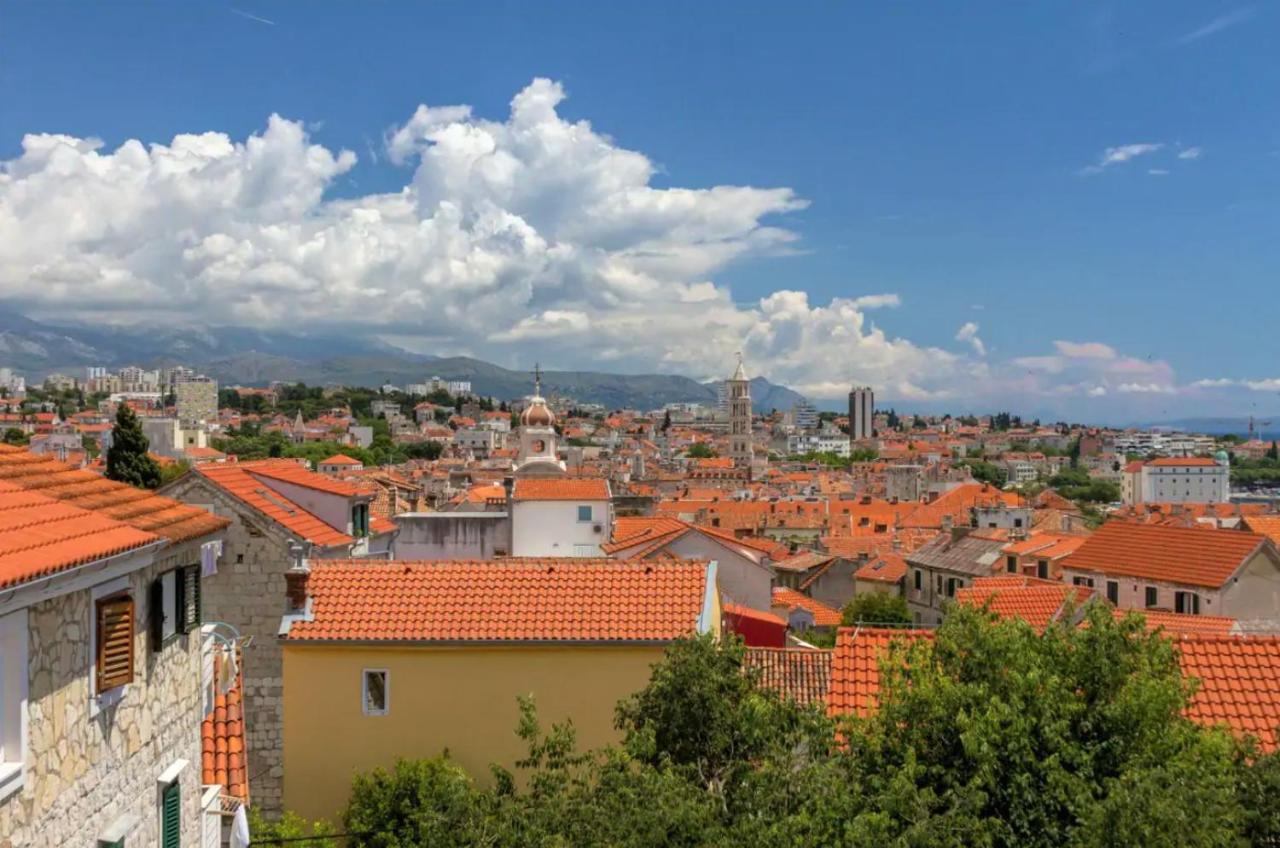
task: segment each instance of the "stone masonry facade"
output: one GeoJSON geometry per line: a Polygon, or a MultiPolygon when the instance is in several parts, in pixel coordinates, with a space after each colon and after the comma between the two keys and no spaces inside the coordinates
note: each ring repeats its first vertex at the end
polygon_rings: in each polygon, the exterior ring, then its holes
{"type": "Polygon", "coordinates": [[[226,622],[236,628],[243,637],[253,637],[243,652],[242,706],[245,725],[249,794],[254,808],[270,817],[283,812],[283,662],[278,633],[282,617],[287,611],[284,574],[292,565],[289,550],[289,536],[266,518],[259,518],[194,474],[189,476],[164,493],[189,504],[201,506],[233,521],[224,533],[224,546],[217,573],[203,579],[202,598],[205,620],[226,622]]]}
{"type": "Polygon", "coordinates": [[[93,714],[90,645],[93,606],[90,588],[35,603],[27,609],[29,686],[26,773],[22,789],[0,801],[0,848],[95,845],[103,829],[123,815],[134,814],[139,821],[126,840],[129,845],[159,845],[159,776],[179,759],[188,763],[180,775],[182,845],[198,845],[201,823],[201,723],[204,707],[201,671],[201,636],[195,632],[183,635],[159,649],[150,644],[148,588],[153,579],[170,568],[199,562],[198,543],[160,550],[155,564],[128,575],[128,585],[136,604],[135,677],[119,701],[93,714]]]}

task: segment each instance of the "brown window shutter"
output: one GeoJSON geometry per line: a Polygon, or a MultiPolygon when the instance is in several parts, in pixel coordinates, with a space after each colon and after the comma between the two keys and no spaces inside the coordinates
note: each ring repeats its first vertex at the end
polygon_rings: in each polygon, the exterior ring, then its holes
{"type": "Polygon", "coordinates": [[[131,682],[134,676],[134,603],[132,597],[116,597],[96,601],[97,625],[97,692],[101,693],[131,682]]]}

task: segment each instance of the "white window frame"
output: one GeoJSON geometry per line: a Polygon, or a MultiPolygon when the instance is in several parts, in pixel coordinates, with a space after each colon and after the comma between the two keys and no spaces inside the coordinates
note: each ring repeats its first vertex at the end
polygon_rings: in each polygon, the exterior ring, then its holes
{"type": "Polygon", "coordinates": [[[362,712],[365,716],[378,717],[388,715],[390,707],[390,679],[389,668],[363,668],[361,675],[361,704],[362,712]],[[369,674],[383,674],[383,707],[379,710],[370,708],[368,685],[369,674]]]}
{"type": "Polygon", "coordinates": [[[23,608],[0,617],[0,800],[21,789],[25,781],[25,766],[28,750],[28,702],[29,666],[27,609],[23,608]]]}
{"type": "Polygon", "coordinates": [[[167,645],[179,635],[179,622],[184,614],[184,610],[179,610],[177,604],[177,588],[182,569],[174,568],[160,574],[157,578],[161,585],[161,610],[148,610],[150,615],[160,614],[163,620],[160,628],[161,646],[167,645]]]}
{"type": "MultiPolygon", "coordinates": [[[[101,710],[119,703],[123,698],[129,684],[123,684],[100,693],[96,692],[97,668],[98,635],[96,601],[101,598],[123,592],[129,593],[134,599],[134,640],[138,639],[142,605],[138,601],[137,593],[133,588],[128,575],[91,587],[88,609],[88,631],[90,635],[89,671],[90,717],[96,717],[101,710]]],[[[135,658],[139,654],[135,650],[135,658]]]]}

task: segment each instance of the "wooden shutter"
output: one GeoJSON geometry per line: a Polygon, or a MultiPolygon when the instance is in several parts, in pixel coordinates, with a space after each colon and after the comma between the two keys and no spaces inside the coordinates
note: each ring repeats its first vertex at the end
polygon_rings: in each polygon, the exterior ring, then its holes
{"type": "Polygon", "coordinates": [[[161,848],[181,848],[181,826],[180,822],[181,802],[180,783],[176,780],[164,788],[162,795],[161,835],[161,848]]]}
{"type": "Polygon", "coordinates": [[[117,597],[100,600],[96,602],[97,628],[97,692],[101,693],[131,682],[134,676],[134,603],[132,597],[117,597]]]}

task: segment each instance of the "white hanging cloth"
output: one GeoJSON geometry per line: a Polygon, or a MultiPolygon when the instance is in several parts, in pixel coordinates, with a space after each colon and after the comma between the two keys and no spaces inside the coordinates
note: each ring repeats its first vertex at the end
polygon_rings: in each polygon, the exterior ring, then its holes
{"type": "Polygon", "coordinates": [[[230,832],[229,844],[230,848],[248,848],[251,844],[246,808],[242,803],[237,809],[234,815],[230,832]]]}

